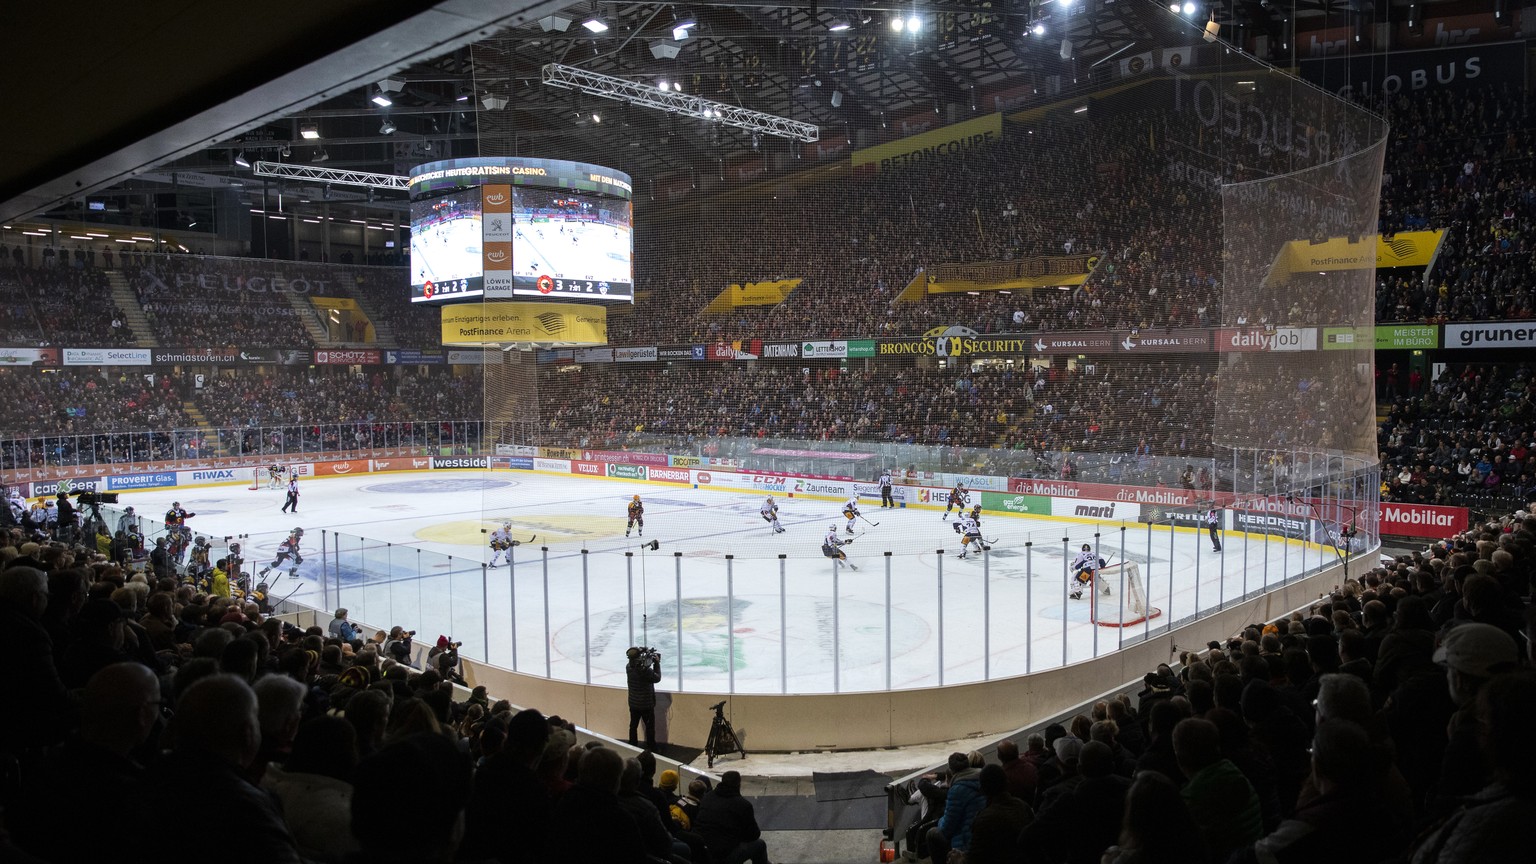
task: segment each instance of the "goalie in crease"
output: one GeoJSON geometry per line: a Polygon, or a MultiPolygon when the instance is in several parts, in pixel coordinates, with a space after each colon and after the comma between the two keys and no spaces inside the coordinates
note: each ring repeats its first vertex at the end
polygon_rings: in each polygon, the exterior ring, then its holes
{"type": "MultiPolygon", "coordinates": [[[[1099,570],[1108,565],[1106,561],[1093,552],[1090,544],[1084,543],[1072,564],[1071,599],[1080,599],[1085,586],[1093,586],[1098,579],[1099,570]]],[[[1111,593],[1109,587],[1106,583],[1102,588],[1105,594],[1111,593]]]]}

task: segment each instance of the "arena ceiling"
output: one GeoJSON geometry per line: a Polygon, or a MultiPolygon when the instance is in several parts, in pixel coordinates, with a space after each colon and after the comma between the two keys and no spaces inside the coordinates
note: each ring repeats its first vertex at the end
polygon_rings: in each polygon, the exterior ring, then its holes
{"type": "MultiPolygon", "coordinates": [[[[13,68],[41,70],[52,86],[12,88],[13,116],[32,117],[33,134],[6,136],[0,154],[0,219],[10,220],[54,209],[115,184],[250,183],[250,169],[235,162],[261,159],[394,174],[431,159],[494,153],[576,159],[620,168],[640,180],[682,172],[708,172],[741,153],[793,153],[800,145],[543,85],[539,69],[555,62],[649,84],[667,83],[689,93],[818,125],[823,140],[855,140],[900,117],[928,110],[951,114],[990,110],[990,95],[1061,76],[1080,81],[1113,74],[1111,60],[1166,24],[1167,6],[1152,0],[932,0],[834,5],[702,2],[667,3],[451,0],[434,4],[371,0],[270,4],[230,17],[224,4],[160,0],[103,19],[76,15],[64,4],[38,4],[17,9],[7,24],[14,35],[13,68]],[[382,81],[389,106],[375,104],[382,81]],[[66,39],[72,49],[61,63],[59,45],[66,39]],[[583,25],[601,19],[602,33],[583,25]]],[[[1229,0],[1213,10],[1226,38],[1264,33],[1279,39],[1288,20],[1368,25],[1406,7],[1352,0],[1229,0]]],[[[341,191],[335,198],[362,208],[398,208],[398,196],[341,191]]],[[[1200,3],[1191,17],[1203,21],[1212,6],[1200,3]]]]}

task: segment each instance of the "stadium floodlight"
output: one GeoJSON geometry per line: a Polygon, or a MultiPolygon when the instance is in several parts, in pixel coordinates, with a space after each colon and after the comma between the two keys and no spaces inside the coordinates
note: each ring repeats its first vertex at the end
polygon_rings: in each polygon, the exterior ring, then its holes
{"type": "Polygon", "coordinates": [[[687,27],[681,26],[675,26],[672,32],[674,42],[675,41],[681,42],[685,40],[689,37],[689,31],[687,27]]]}
{"type": "Polygon", "coordinates": [[[851,29],[851,23],[844,19],[835,19],[827,26],[828,32],[843,32],[851,29]]]}
{"type": "Polygon", "coordinates": [[[898,15],[892,19],[890,25],[892,30],[899,33],[905,28],[905,19],[904,19],[898,15]]]}
{"type": "Polygon", "coordinates": [[[1035,23],[1031,31],[1035,36],[1041,36],[1045,34],[1046,30],[1044,23],[1035,23]]]}
{"type": "Polygon", "coordinates": [[[386,91],[381,89],[374,92],[370,97],[370,101],[380,107],[389,107],[393,105],[392,100],[386,91]]]}
{"type": "Polygon", "coordinates": [[[1182,5],[1182,10],[1185,15],[1193,15],[1197,8],[1196,3],[1187,1],[1182,5]]]}
{"type": "Polygon", "coordinates": [[[673,40],[659,40],[651,43],[650,50],[655,59],[675,59],[680,52],[681,45],[677,42],[673,40]]]}
{"type": "Polygon", "coordinates": [[[321,136],[317,124],[302,124],[300,127],[300,134],[303,139],[310,140],[318,140],[321,136]]]}
{"type": "Polygon", "coordinates": [[[243,150],[240,150],[235,156],[233,161],[235,165],[243,168],[247,168],[251,167],[250,163],[247,159],[243,150]]]}
{"type": "Polygon", "coordinates": [[[668,92],[644,83],[602,74],[576,67],[552,63],[542,67],[542,80],[544,84],[689,117],[717,122],[723,125],[804,142],[819,141],[819,128],[815,125],[675,91],[668,92]]]}
{"type": "Polygon", "coordinates": [[[380,127],[380,134],[385,135],[393,134],[397,128],[390,119],[386,117],[380,127]]]}
{"type": "Polygon", "coordinates": [[[507,99],[487,92],[481,99],[481,103],[485,110],[500,110],[505,108],[508,103],[507,99]]]}
{"type": "Polygon", "coordinates": [[[544,32],[565,32],[571,23],[571,19],[558,15],[550,15],[539,19],[539,24],[544,32]]]}
{"type": "Polygon", "coordinates": [[[599,17],[595,15],[582,22],[582,26],[595,34],[606,32],[610,27],[599,17]]]}
{"type": "Polygon", "coordinates": [[[922,28],[922,21],[918,16],[914,14],[907,19],[906,24],[907,31],[915,34],[922,28]]]}

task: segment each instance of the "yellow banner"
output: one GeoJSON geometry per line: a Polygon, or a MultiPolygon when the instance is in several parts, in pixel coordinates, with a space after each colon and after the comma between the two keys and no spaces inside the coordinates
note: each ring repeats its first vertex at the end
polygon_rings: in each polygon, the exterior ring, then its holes
{"type": "Polygon", "coordinates": [[[442,344],[454,346],[498,345],[533,343],[543,346],[602,345],[607,343],[606,307],[584,304],[523,302],[483,302],[443,306],[441,322],[442,344]]]}
{"type": "Polygon", "coordinates": [[[1013,261],[939,265],[928,272],[927,294],[959,293],[973,291],[1020,290],[1024,289],[1083,285],[1100,260],[1096,254],[1057,256],[1035,256],[1013,261]]]}
{"type": "Polygon", "coordinates": [[[1387,239],[1377,234],[1352,241],[1346,237],[1331,238],[1321,243],[1306,241],[1290,241],[1282,251],[1272,271],[1270,282],[1285,282],[1291,273],[1376,268],[1410,267],[1425,267],[1432,261],[1444,235],[1444,230],[1400,232],[1387,239]]]}
{"type": "Polygon", "coordinates": [[[1002,113],[995,113],[853,152],[851,161],[854,167],[872,164],[882,171],[902,168],[912,164],[953,154],[965,149],[981,146],[1000,140],[1002,136],[1002,113]]]}
{"type": "Polygon", "coordinates": [[[308,299],[315,306],[324,309],[331,309],[349,311],[361,311],[356,301],[349,298],[319,297],[312,296],[308,299]]]}
{"type": "Polygon", "coordinates": [[[758,282],[730,285],[710,302],[703,311],[710,313],[722,313],[738,307],[776,305],[784,300],[803,280],[799,278],[794,279],[758,282]]]}

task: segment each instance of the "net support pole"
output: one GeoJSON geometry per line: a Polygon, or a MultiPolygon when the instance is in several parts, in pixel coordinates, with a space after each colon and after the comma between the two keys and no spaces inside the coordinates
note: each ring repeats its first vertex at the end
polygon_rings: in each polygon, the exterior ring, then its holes
{"type": "Polygon", "coordinates": [[[1067,665],[1069,653],[1068,638],[1068,626],[1070,603],[1070,584],[1072,577],[1069,571],[1069,560],[1070,538],[1063,536],[1062,541],[1062,598],[1063,602],[1062,611],[1062,666],[1067,665]]]}
{"type": "Polygon", "coordinates": [[[514,556],[516,547],[510,547],[508,551],[509,580],[508,584],[511,645],[511,662],[513,671],[517,671],[518,662],[517,641],[516,583],[515,574],[515,561],[514,556]]]}
{"type": "Polygon", "coordinates": [[[627,612],[626,617],[628,628],[628,644],[632,646],[637,644],[634,639],[633,612],[634,605],[633,600],[633,551],[625,551],[627,602],[626,608],[627,612]]]}
{"type": "Polygon", "coordinates": [[[549,549],[546,545],[541,547],[542,559],[543,624],[544,634],[545,678],[552,678],[551,670],[552,666],[552,645],[550,629],[549,592],[549,549]]]}
{"type": "MultiPolygon", "coordinates": [[[[453,559],[451,555],[447,557],[447,572],[449,580],[448,591],[449,606],[448,625],[451,631],[454,622],[453,559]]],[[[394,616],[392,608],[394,591],[386,580],[385,586],[389,607],[388,619],[393,620],[394,616]]],[[[386,553],[386,559],[392,558],[392,544],[387,544],[386,553]]],[[[419,561],[419,549],[418,551],[418,563],[419,561]]],[[[360,542],[367,542],[360,539],[360,542]]]]}
{"type": "Polygon", "coordinates": [[[991,628],[990,577],[990,555],[989,548],[982,542],[983,574],[983,614],[984,618],[983,639],[983,681],[990,681],[990,642],[991,628]]]}
{"type": "Polygon", "coordinates": [[[735,656],[734,635],[734,583],[733,564],[734,554],[725,555],[727,575],[726,585],[727,589],[727,616],[726,639],[728,684],[727,693],[734,693],[735,656]]]}
{"type": "Polygon", "coordinates": [[[840,664],[841,660],[840,647],[840,584],[841,568],[835,564],[833,573],[832,596],[832,655],[833,693],[840,693],[840,664]]]}
{"type": "Polygon", "coordinates": [[[591,683],[590,613],[589,578],[588,564],[589,560],[589,550],[584,548],[580,550],[581,556],[582,580],[583,643],[584,681],[587,685],[591,683]]]}
{"type": "Polygon", "coordinates": [[[787,694],[787,647],[789,639],[787,628],[787,595],[786,572],[786,554],[780,552],[778,556],[779,572],[780,624],[780,664],[781,694],[787,694]]]}
{"type": "Polygon", "coordinates": [[[937,559],[937,630],[938,636],[937,649],[939,685],[944,686],[944,625],[943,602],[944,598],[943,583],[943,573],[944,551],[940,549],[936,551],[937,559]]]}
{"type": "Polygon", "coordinates": [[[1200,600],[1201,586],[1201,539],[1197,535],[1195,544],[1196,548],[1194,573],[1195,577],[1194,582],[1195,593],[1194,600],[1194,619],[1199,620],[1201,613],[1201,604],[1200,600]]]}
{"type": "Polygon", "coordinates": [[[340,590],[339,577],[337,588],[338,603],[334,606],[330,603],[328,572],[329,568],[327,530],[322,528],[321,565],[322,608],[333,609],[340,605],[339,600],[340,590]]]}
{"type": "Polygon", "coordinates": [[[483,653],[482,658],[485,662],[490,663],[489,630],[488,573],[487,563],[481,562],[482,610],[482,639],[483,653]]]}
{"type": "Polygon", "coordinates": [[[884,653],[885,675],[885,690],[890,691],[892,684],[892,668],[893,664],[892,651],[892,552],[887,549],[883,554],[885,566],[885,576],[884,580],[885,598],[884,608],[885,620],[885,649],[884,653]]]}
{"type": "MultiPolygon", "coordinates": [[[[1168,576],[1170,613],[1172,610],[1174,591],[1174,568],[1175,540],[1176,530],[1171,518],[1168,525],[1169,529],[1169,552],[1167,564],[1168,576]]],[[[1196,585],[1196,604],[1198,607],[1198,579],[1196,585]]],[[[1170,618],[1170,630],[1173,622],[1170,618]]]]}
{"type": "MultiPolygon", "coordinates": [[[[1148,572],[1143,585],[1144,591],[1148,591],[1147,604],[1151,605],[1151,598],[1149,590],[1153,574],[1151,552],[1152,554],[1151,521],[1146,523],[1146,560],[1148,564],[1148,572]]],[[[1144,641],[1148,641],[1150,637],[1150,623],[1151,619],[1150,614],[1144,622],[1144,641]]],[[[1170,622],[1173,614],[1171,594],[1167,599],[1166,604],[1168,608],[1170,622]]]]}
{"type": "Polygon", "coordinates": [[[674,552],[675,574],[675,614],[678,687],[680,693],[683,689],[683,671],[684,665],[682,652],[683,648],[682,605],[681,599],[682,589],[682,552],[674,552]]]}
{"type": "Polygon", "coordinates": [[[1033,618],[1032,591],[1032,541],[1026,541],[1025,545],[1026,559],[1026,572],[1025,587],[1026,597],[1025,642],[1026,674],[1030,673],[1032,666],[1032,638],[1031,623],[1033,618]]]}
{"type": "MultiPolygon", "coordinates": [[[[1118,599],[1121,609],[1121,621],[1125,622],[1125,613],[1127,598],[1127,573],[1128,563],[1125,557],[1125,546],[1126,528],[1122,522],[1120,529],[1120,543],[1121,589],[1118,599]]],[[[1117,628],[1117,648],[1124,645],[1124,629],[1123,622],[1121,627],[1117,628]]],[[[1142,614],[1147,617],[1150,613],[1150,609],[1144,609],[1142,614]]],[[[1142,605],[1146,605],[1151,601],[1144,597],[1142,605]]]]}
{"type": "MultiPolygon", "coordinates": [[[[1096,569],[1094,581],[1088,586],[1091,611],[1098,602],[1099,580],[1096,569]]],[[[1090,622],[1095,624],[1092,628],[1092,656],[1096,658],[1099,654],[1099,628],[1095,622],[1090,622]]],[[[1094,534],[1093,552],[1096,565],[1101,558],[1100,550],[1101,546],[1100,533],[1096,530],[1094,534]]]]}

